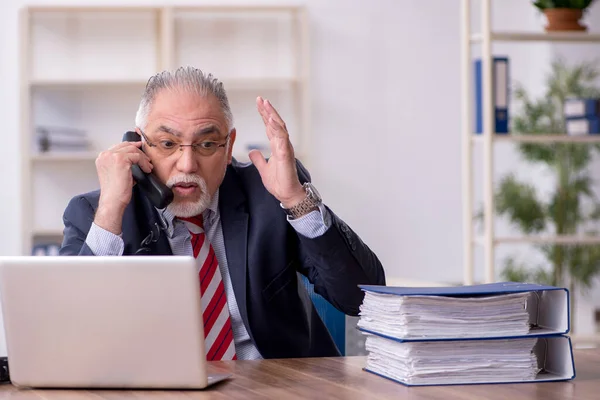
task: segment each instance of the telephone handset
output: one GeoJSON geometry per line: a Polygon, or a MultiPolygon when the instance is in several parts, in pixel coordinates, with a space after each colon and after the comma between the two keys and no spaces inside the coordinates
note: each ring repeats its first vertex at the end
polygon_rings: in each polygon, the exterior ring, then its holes
{"type": "MultiPolygon", "coordinates": [[[[171,189],[159,181],[155,175],[151,173],[145,173],[136,163],[131,166],[133,178],[142,191],[148,198],[154,206],[160,209],[164,208],[172,202],[173,198],[173,193],[171,189]]],[[[133,131],[127,131],[123,136],[123,141],[137,142],[141,140],[140,135],[133,131]]]]}

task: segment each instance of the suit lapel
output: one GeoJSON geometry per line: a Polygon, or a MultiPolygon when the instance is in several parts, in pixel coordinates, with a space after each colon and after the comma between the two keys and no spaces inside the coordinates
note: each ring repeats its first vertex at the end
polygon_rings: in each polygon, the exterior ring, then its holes
{"type": "Polygon", "coordinates": [[[250,332],[248,320],[246,299],[247,257],[248,215],[246,208],[246,199],[233,167],[229,166],[223,182],[220,187],[219,198],[219,207],[228,267],[236,299],[243,321],[250,332]]]}

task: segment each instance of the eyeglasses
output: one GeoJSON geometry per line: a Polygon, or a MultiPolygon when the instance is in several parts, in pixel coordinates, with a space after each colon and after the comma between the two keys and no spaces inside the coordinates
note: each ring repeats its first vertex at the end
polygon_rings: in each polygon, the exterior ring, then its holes
{"type": "Polygon", "coordinates": [[[225,137],[225,141],[221,143],[213,141],[205,141],[189,144],[182,144],[174,140],[166,139],[162,140],[157,143],[151,142],[147,137],[144,132],[140,129],[141,134],[148,146],[155,148],[159,156],[164,157],[172,156],[179,148],[179,152],[183,152],[183,147],[190,147],[194,153],[203,156],[210,156],[216,153],[218,149],[227,145],[230,133],[225,137]]]}

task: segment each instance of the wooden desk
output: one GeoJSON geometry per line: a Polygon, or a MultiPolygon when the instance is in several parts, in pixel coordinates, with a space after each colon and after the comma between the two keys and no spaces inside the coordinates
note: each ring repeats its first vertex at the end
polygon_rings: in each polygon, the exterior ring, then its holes
{"type": "Polygon", "coordinates": [[[73,400],[163,399],[168,400],[187,399],[282,399],[286,400],[299,399],[422,399],[438,400],[456,399],[461,400],[497,399],[508,400],[529,399],[560,400],[574,399],[583,400],[600,398],[600,349],[575,351],[577,377],[571,381],[532,384],[528,383],[516,384],[420,387],[407,387],[363,371],[365,357],[325,358],[222,362],[211,363],[211,369],[216,372],[234,373],[234,378],[203,391],[131,391],[109,390],[34,390],[18,389],[9,384],[0,387],[0,399],[73,400]]]}

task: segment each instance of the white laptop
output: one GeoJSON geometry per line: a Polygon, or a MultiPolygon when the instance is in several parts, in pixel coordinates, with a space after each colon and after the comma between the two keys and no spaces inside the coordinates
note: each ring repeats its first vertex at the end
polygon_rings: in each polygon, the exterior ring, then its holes
{"type": "Polygon", "coordinates": [[[230,375],[208,375],[204,344],[204,336],[197,269],[194,258],[179,256],[75,257],[0,257],[0,292],[5,329],[10,376],[13,384],[20,387],[201,389],[227,378],[230,375]]]}

